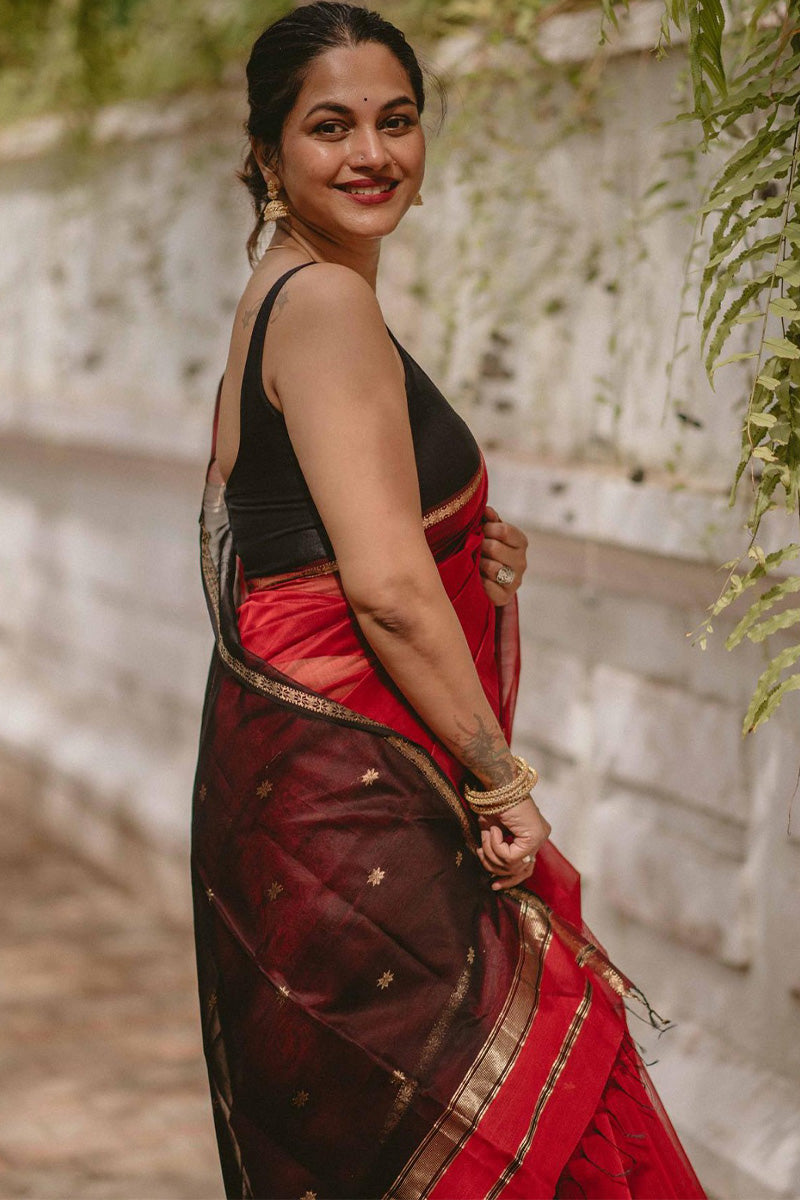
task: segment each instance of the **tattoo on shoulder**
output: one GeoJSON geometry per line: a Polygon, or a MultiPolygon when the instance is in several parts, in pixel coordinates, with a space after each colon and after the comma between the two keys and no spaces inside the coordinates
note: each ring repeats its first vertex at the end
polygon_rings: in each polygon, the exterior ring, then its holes
{"type": "Polygon", "coordinates": [[[242,316],[242,325],[243,329],[247,329],[251,325],[265,298],[265,296],[259,299],[254,305],[245,309],[242,316]]]}
{"type": "Polygon", "coordinates": [[[461,744],[462,752],[461,756],[466,765],[477,774],[492,779],[495,786],[510,780],[514,775],[514,766],[509,753],[509,748],[502,734],[489,728],[476,712],[475,717],[476,724],[474,729],[470,729],[461,722],[457,722],[465,734],[461,744]]]}
{"type": "Polygon", "coordinates": [[[285,286],[278,294],[272,309],[271,318],[274,321],[289,301],[289,296],[285,286]]]}
{"type": "MultiPolygon", "coordinates": [[[[264,301],[265,297],[261,297],[256,303],[245,309],[242,316],[242,325],[243,329],[247,329],[252,324],[264,301]]],[[[288,302],[289,296],[284,288],[278,294],[273,305],[270,315],[270,322],[272,322],[288,302]]]]}

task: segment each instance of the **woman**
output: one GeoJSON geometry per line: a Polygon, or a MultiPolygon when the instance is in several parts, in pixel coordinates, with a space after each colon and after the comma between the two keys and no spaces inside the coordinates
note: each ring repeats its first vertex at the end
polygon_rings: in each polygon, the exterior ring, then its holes
{"type": "Polygon", "coordinates": [[[643,1067],[626,1025],[624,997],[643,1001],[654,1025],[662,1023],[632,983],[612,965],[581,919],[579,877],[548,839],[551,827],[530,795],[537,773],[508,748],[520,669],[516,591],[525,566],[525,537],[487,505],[486,463],[466,425],[387,329],[374,293],[380,245],[419,196],[424,168],[424,87],[417,60],[401,33],[376,14],[348,5],[316,2],[274,23],[255,43],[248,66],[250,153],[242,173],[260,217],[248,246],[254,271],[241,300],[217,401],[214,441],[201,521],[203,579],[216,639],[204,710],[194,804],[192,866],[203,1035],[227,1196],[322,1197],[700,1197],[704,1195],[643,1067]],[[258,237],[267,221],[277,221],[269,250],[256,262],[258,237]]]}

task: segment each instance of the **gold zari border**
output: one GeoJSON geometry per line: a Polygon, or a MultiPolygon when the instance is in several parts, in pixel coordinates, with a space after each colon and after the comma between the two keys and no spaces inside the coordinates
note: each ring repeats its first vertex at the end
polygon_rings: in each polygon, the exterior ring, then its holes
{"type": "Polygon", "coordinates": [[[392,1185],[382,1200],[421,1200],[430,1193],[464,1141],[473,1134],[486,1110],[507,1078],[518,1057],[538,1010],[544,960],[551,941],[551,930],[541,910],[532,912],[532,905],[524,899],[520,905],[518,922],[519,954],[514,977],[503,1007],[491,1032],[447,1108],[392,1185]]]}
{"type": "Polygon", "coordinates": [[[472,478],[462,490],[457,493],[448,501],[430,510],[424,515],[422,520],[423,528],[428,528],[438,523],[452,515],[465,505],[474,494],[480,484],[484,470],[483,458],[481,460],[480,466],[472,478]]]}
{"type": "Polygon", "coordinates": [[[591,982],[587,979],[585,983],[584,995],[573,1017],[562,1044],[536,1102],[529,1127],[519,1146],[515,1155],[490,1191],[486,1195],[485,1200],[496,1200],[509,1182],[522,1166],[524,1159],[532,1144],[543,1110],[554,1091],[590,1009],[593,992],[591,982]]]}
{"type": "Polygon", "coordinates": [[[418,1080],[425,1072],[438,1052],[451,1025],[456,1012],[462,1003],[467,992],[472,974],[474,960],[468,959],[446,1004],[441,1011],[430,1032],[421,1052],[415,1072],[415,1078],[403,1082],[382,1130],[380,1141],[384,1141],[395,1127],[410,1103],[419,1085],[418,1080]]]}
{"type": "Polygon", "coordinates": [[[248,592],[268,590],[272,586],[297,579],[313,578],[328,574],[338,572],[338,564],[334,558],[320,563],[270,576],[260,576],[244,580],[248,592]]]}

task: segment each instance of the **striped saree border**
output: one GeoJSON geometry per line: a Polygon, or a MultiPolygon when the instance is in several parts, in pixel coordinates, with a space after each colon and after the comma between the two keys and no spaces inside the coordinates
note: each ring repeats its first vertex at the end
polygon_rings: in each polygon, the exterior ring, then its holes
{"type": "Polygon", "coordinates": [[[526,1156],[532,1145],[543,1112],[565,1068],[578,1036],[586,1019],[591,1005],[593,992],[591,981],[587,978],[585,984],[584,995],[571,1021],[561,1046],[542,1089],[537,1099],[529,1126],[513,1158],[490,1191],[486,1195],[485,1200],[498,1200],[508,1184],[522,1167],[526,1156]]]}
{"type": "Polygon", "coordinates": [[[538,1010],[544,961],[553,934],[546,913],[523,898],[518,917],[519,953],[514,976],[502,1009],[492,1030],[445,1111],[409,1160],[384,1196],[382,1200],[421,1200],[430,1193],[449,1165],[472,1134],[516,1062],[538,1010]]]}

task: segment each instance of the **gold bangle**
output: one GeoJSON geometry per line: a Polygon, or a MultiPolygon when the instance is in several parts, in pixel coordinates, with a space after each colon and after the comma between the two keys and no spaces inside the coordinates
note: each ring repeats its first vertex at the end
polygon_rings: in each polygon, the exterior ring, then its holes
{"type": "Polygon", "coordinates": [[[465,795],[469,801],[479,803],[483,802],[492,803],[499,801],[509,794],[515,794],[521,790],[523,777],[535,774],[535,770],[520,756],[512,755],[513,760],[519,769],[511,779],[494,788],[477,790],[465,785],[465,795]]]}
{"type": "Polygon", "coordinates": [[[486,809],[490,808],[495,809],[499,806],[508,805],[526,794],[533,785],[534,771],[521,756],[513,755],[513,759],[519,769],[512,779],[492,789],[485,789],[478,791],[467,786],[465,790],[465,795],[469,803],[476,808],[486,809]]]}
{"type": "Polygon", "coordinates": [[[515,777],[496,787],[484,788],[480,792],[469,786],[464,788],[464,793],[470,803],[495,805],[510,797],[517,796],[525,796],[536,783],[539,776],[535,768],[530,766],[521,755],[511,755],[519,769],[515,777]]]}
{"type": "Polygon", "coordinates": [[[465,785],[464,792],[467,802],[475,813],[490,814],[500,812],[515,805],[525,798],[538,781],[538,772],[519,755],[511,755],[519,770],[511,780],[492,789],[477,790],[465,785]]]}

